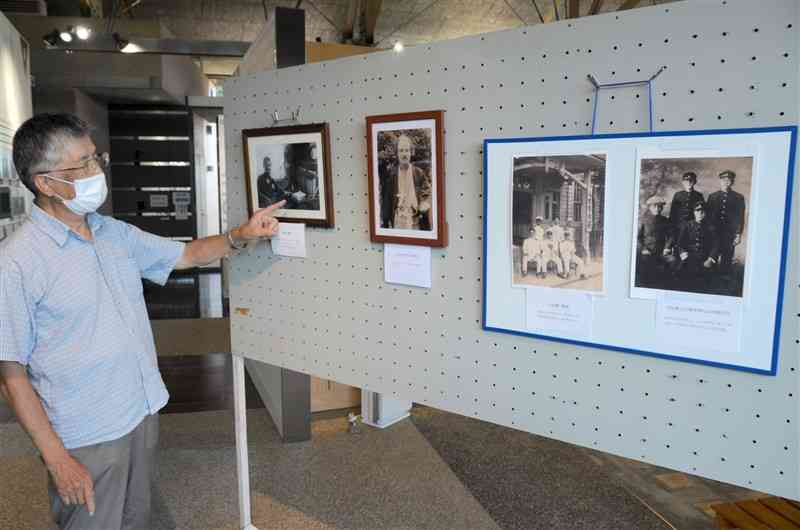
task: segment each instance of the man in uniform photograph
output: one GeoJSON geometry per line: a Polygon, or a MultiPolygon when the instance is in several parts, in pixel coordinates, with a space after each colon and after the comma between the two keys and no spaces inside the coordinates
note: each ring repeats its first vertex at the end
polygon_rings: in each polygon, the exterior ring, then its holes
{"type": "Polygon", "coordinates": [[[683,174],[681,181],[684,189],[675,193],[672,199],[669,215],[669,219],[675,238],[679,235],[683,224],[692,220],[694,209],[697,204],[704,204],[704,198],[702,194],[694,189],[697,182],[697,177],[696,173],[690,171],[683,174]]]}
{"type": "Polygon", "coordinates": [[[724,170],[719,175],[720,190],[711,194],[708,199],[708,206],[709,222],[713,226],[718,239],[719,253],[718,257],[720,272],[726,273],[730,272],[736,245],[741,244],[745,220],[746,201],[743,195],[733,190],[732,187],[735,181],[736,175],[733,171],[724,170]]]}
{"type": "Polygon", "coordinates": [[[561,242],[565,240],[565,231],[560,222],[560,218],[556,217],[553,222],[553,223],[549,228],[553,235],[553,239],[556,243],[560,244],[561,242]]]}
{"type": "Polygon", "coordinates": [[[531,261],[535,262],[536,268],[536,275],[540,277],[544,269],[544,265],[542,261],[542,255],[543,239],[538,234],[534,227],[530,229],[529,237],[524,240],[522,248],[522,255],[521,272],[523,277],[527,276],[528,266],[531,261]]]}
{"type": "Polygon", "coordinates": [[[540,276],[544,278],[547,276],[549,265],[552,263],[556,268],[558,276],[562,278],[564,277],[564,270],[561,258],[559,252],[558,243],[553,238],[553,232],[549,228],[545,233],[545,239],[542,248],[542,254],[543,270],[540,276]]]}
{"type": "Polygon", "coordinates": [[[257,178],[257,183],[259,202],[259,207],[264,207],[282,200],[287,200],[285,208],[296,208],[305,197],[305,193],[301,190],[295,189],[289,175],[284,171],[276,171],[273,176],[271,157],[267,156],[263,160],[263,166],[264,170],[257,178]]]}
{"type": "Polygon", "coordinates": [[[384,188],[387,192],[383,194],[382,208],[388,208],[388,221],[392,223],[388,228],[415,230],[431,230],[430,212],[431,206],[431,184],[429,175],[422,169],[412,164],[411,160],[414,154],[414,147],[411,138],[402,133],[398,138],[396,144],[396,150],[398,163],[395,171],[391,172],[384,188]]]}
{"type": "Polygon", "coordinates": [[[565,277],[569,276],[571,270],[571,266],[575,264],[576,270],[576,274],[579,278],[584,279],[586,278],[584,270],[584,260],[577,255],[572,230],[565,230],[564,235],[565,239],[559,243],[559,250],[563,265],[563,274],[565,277]]]}
{"type": "Polygon", "coordinates": [[[717,263],[715,256],[719,255],[718,239],[706,215],[706,206],[702,203],[697,203],[694,208],[694,219],[684,224],[681,230],[677,241],[678,257],[676,261],[679,278],[687,282],[687,290],[701,291],[709,286],[711,275],[715,268],[717,263]]]}
{"type": "Polygon", "coordinates": [[[672,232],[669,220],[662,213],[667,200],[662,197],[655,195],[646,200],[647,211],[642,215],[640,226],[637,233],[637,264],[636,269],[637,285],[648,286],[658,279],[661,267],[666,258],[670,256],[672,232]]]}

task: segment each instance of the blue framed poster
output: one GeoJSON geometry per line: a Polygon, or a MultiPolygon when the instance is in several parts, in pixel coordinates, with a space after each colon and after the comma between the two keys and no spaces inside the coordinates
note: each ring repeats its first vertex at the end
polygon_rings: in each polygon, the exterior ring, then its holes
{"type": "Polygon", "coordinates": [[[774,375],[777,369],[797,127],[484,140],[484,329],[639,354],[774,375]]]}

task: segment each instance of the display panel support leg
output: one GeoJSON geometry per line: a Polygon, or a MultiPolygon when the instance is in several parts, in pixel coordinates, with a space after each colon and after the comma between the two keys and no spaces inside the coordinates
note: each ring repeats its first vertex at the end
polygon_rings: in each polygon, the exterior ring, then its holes
{"type": "Polygon", "coordinates": [[[233,353],[232,357],[233,365],[233,381],[237,462],[238,487],[240,518],[240,525],[243,530],[259,530],[252,524],[251,513],[249,469],[249,460],[247,436],[246,400],[245,391],[245,375],[244,360],[242,356],[233,353]]]}

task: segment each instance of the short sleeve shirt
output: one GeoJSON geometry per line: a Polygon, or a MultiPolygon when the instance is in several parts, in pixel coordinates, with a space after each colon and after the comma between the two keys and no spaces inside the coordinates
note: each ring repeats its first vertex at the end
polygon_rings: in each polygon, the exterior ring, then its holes
{"type": "Polygon", "coordinates": [[[68,450],[117,439],[131,432],[146,415],[154,414],[166,404],[168,395],[159,371],[151,328],[143,296],[142,277],[163,285],[183,253],[184,244],[150,234],[124,222],[92,213],[86,218],[94,240],[88,241],[34,205],[30,218],[0,246],[0,361],[14,361],[24,365],[54,429],[68,450]]]}

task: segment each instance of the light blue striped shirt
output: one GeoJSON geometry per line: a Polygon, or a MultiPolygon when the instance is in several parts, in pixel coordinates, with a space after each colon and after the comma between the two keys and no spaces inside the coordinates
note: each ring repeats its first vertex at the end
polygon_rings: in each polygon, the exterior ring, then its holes
{"type": "Polygon", "coordinates": [[[124,222],[97,214],[87,216],[94,240],[86,240],[34,205],[30,218],[0,246],[0,361],[16,361],[27,367],[29,377],[55,430],[67,448],[71,449],[117,439],[131,432],[146,415],[154,414],[165,405],[169,397],[158,369],[154,342],[143,296],[141,278],[164,284],[183,252],[184,244],[146,233],[124,222]]]}

